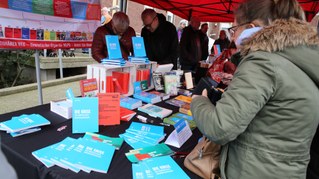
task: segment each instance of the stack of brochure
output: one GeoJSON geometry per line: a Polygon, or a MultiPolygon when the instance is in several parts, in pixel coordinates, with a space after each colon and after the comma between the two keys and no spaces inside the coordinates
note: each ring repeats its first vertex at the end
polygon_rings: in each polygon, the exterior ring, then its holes
{"type": "Polygon", "coordinates": [[[161,96],[156,95],[154,94],[150,94],[152,93],[141,91],[143,92],[136,93],[132,96],[135,98],[141,100],[146,103],[150,103],[153,104],[161,101],[161,96]]]}
{"type": "Polygon", "coordinates": [[[62,141],[44,148],[32,152],[32,155],[45,165],[47,167],[51,167],[55,165],[63,168],[68,169],[77,173],[81,170],[88,173],[92,171],[103,173],[107,173],[109,167],[114,154],[116,148],[118,149],[122,144],[121,139],[98,135],[99,134],[86,133],[83,138],[76,139],[68,137],[63,140],[62,141]]]}
{"type": "Polygon", "coordinates": [[[171,125],[175,125],[179,120],[185,120],[189,125],[189,126],[191,129],[192,130],[196,128],[196,124],[195,121],[194,121],[192,116],[186,114],[180,113],[176,113],[171,116],[167,118],[164,118],[163,122],[171,125]]]}
{"type": "Polygon", "coordinates": [[[101,62],[102,64],[107,65],[121,66],[125,66],[126,62],[123,58],[117,59],[110,59],[104,58],[106,59],[102,59],[101,62]]]}
{"type": "Polygon", "coordinates": [[[21,136],[22,135],[32,133],[41,130],[40,126],[48,125],[51,123],[47,119],[42,116],[38,114],[32,114],[30,115],[23,115],[16,117],[12,117],[12,119],[4,122],[0,123],[0,130],[5,131],[11,135],[13,137],[21,136]]]}
{"type": "Polygon", "coordinates": [[[142,102],[141,100],[129,97],[121,97],[120,100],[120,106],[131,110],[135,109],[141,106],[142,106],[142,102]]]}
{"type": "Polygon", "coordinates": [[[132,150],[131,150],[127,153],[125,153],[126,156],[130,162],[134,163],[150,158],[162,156],[168,155],[172,155],[174,153],[166,144],[162,143],[157,145],[143,148],[132,150]]]}
{"type": "Polygon", "coordinates": [[[133,63],[144,64],[149,64],[150,62],[148,58],[146,57],[127,57],[129,58],[129,62],[133,63]]]}
{"type": "Polygon", "coordinates": [[[180,167],[170,156],[160,156],[162,157],[149,158],[151,159],[144,160],[136,164],[132,164],[132,171],[133,179],[145,179],[149,178],[164,179],[176,178],[181,179],[188,179],[190,178],[180,167]]]}
{"type": "Polygon", "coordinates": [[[156,145],[162,140],[165,138],[164,127],[162,126],[158,126],[147,124],[135,122],[132,122],[130,126],[125,132],[125,133],[118,135],[125,140],[125,142],[135,149],[143,148],[156,145]]]}
{"type": "Polygon", "coordinates": [[[138,108],[138,110],[147,114],[153,117],[157,118],[157,117],[162,119],[168,116],[172,113],[172,110],[161,107],[151,104],[147,104],[143,106],[138,108]]]}

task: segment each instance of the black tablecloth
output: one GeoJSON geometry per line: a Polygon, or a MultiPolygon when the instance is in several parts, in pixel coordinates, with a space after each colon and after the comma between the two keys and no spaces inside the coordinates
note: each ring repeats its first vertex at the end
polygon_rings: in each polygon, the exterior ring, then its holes
{"type": "MultiPolygon", "coordinates": [[[[34,113],[39,114],[51,121],[51,125],[47,126],[43,126],[41,131],[14,138],[7,133],[1,132],[0,139],[2,149],[6,156],[17,172],[19,178],[26,178],[30,179],[43,178],[110,178],[114,179],[117,178],[132,178],[132,165],[125,156],[125,153],[132,149],[129,145],[124,142],[120,150],[116,151],[114,155],[109,169],[107,174],[104,174],[96,172],[86,173],[82,171],[77,173],[55,166],[48,168],[32,156],[31,152],[58,142],[69,136],[75,138],[83,137],[83,134],[72,134],[72,120],[68,120],[50,111],[50,104],[39,106],[6,114],[0,115],[0,122],[8,120],[15,116],[18,116],[24,114],[32,114],[34,113]],[[63,126],[67,126],[65,130],[59,131],[56,130],[63,126]]],[[[103,126],[99,126],[99,134],[116,137],[128,128],[132,121],[138,121],[136,116],[129,122],[123,122],[122,120],[120,125],[107,127],[103,126]]],[[[190,152],[197,143],[198,139],[201,135],[197,127],[193,132],[192,136],[180,149],[171,147],[172,150],[177,152],[190,152]]],[[[184,158],[176,158],[174,159],[191,178],[199,178],[183,166],[183,162],[184,158]]],[[[178,108],[167,104],[164,101],[155,105],[167,108],[172,109],[175,114],[178,110],[178,108]]],[[[173,126],[168,127],[166,125],[164,128],[165,133],[167,134],[165,140],[170,133],[174,130],[173,126]]],[[[155,125],[163,121],[153,118],[155,125]]],[[[150,118],[152,118],[146,114],[137,111],[137,113],[150,118]]]]}

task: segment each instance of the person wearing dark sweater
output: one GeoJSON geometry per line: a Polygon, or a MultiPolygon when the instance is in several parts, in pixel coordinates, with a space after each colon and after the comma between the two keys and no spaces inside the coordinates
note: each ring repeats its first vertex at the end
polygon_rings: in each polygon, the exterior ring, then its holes
{"type": "Polygon", "coordinates": [[[92,46],[92,56],[96,61],[100,63],[102,59],[106,58],[108,57],[108,53],[107,51],[105,35],[118,35],[119,37],[119,41],[122,54],[123,58],[127,60],[129,55],[133,52],[132,39],[133,36],[136,36],[135,30],[131,27],[129,25],[129,19],[127,15],[125,13],[121,12],[116,12],[113,16],[112,20],[105,24],[97,28],[96,32],[95,30],[92,46]]]}
{"type": "Polygon", "coordinates": [[[194,16],[192,16],[190,21],[190,25],[185,28],[184,29],[181,39],[180,44],[180,61],[182,70],[190,70],[194,72],[195,72],[198,65],[198,62],[201,60],[202,56],[201,40],[199,31],[200,21],[198,17],[194,16]]]}
{"type": "MultiPolygon", "coordinates": [[[[230,44],[230,40],[227,37],[225,30],[221,30],[220,33],[219,38],[216,40],[215,41],[213,45],[217,45],[221,46],[220,47],[221,52],[226,49],[227,49],[230,44]]],[[[211,54],[215,54],[214,50],[214,46],[211,49],[211,54]]]]}
{"type": "Polygon", "coordinates": [[[144,39],[145,47],[147,56],[151,61],[155,61],[159,64],[167,64],[171,63],[174,65],[173,69],[177,69],[178,45],[178,39],[177,35],[176,28],[173,24],[165,20],[165,15],[156,13],[153,9],[146,9],[142,12],[141,16],[144,26],[141,31],[141,35],[144,39]]]}

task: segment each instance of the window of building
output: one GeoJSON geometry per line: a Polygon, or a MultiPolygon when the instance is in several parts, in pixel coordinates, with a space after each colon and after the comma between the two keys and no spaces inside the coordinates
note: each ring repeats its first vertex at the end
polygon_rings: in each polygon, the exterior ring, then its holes
{"type": "Polygon", "coordinates": [[[171,22],[172,24],[174,20],[174,16],[173,13],[172,13],[168,11],[167,12],[167,21],[171,22]]]}

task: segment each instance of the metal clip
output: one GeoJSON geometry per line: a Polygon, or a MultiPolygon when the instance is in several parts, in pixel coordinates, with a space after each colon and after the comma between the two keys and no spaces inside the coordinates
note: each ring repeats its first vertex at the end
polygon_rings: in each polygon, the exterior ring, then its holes
{"type": "Polygon", "coordinates": [[[201,159],[203,154],[203,149],[200,149],[199,152],[199,157],[197,158],[201,159]]]}

